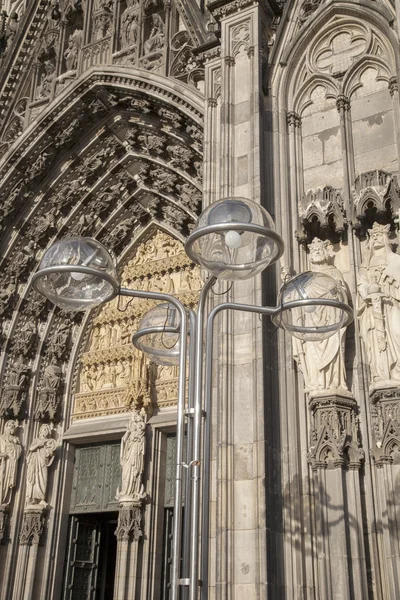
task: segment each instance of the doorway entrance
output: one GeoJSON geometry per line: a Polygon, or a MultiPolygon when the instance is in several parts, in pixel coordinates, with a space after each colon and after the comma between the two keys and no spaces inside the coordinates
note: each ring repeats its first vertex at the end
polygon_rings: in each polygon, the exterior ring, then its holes
{"type": "Polygon", "coordinates": [[[68,546],[66,567],[64,581],[64,600],[113,600],[114,586],[117,546],[117,540],[115,533],[117,526],[118,516],[117,512],[76,515],[70,516],[69,546],[68,546]]]}

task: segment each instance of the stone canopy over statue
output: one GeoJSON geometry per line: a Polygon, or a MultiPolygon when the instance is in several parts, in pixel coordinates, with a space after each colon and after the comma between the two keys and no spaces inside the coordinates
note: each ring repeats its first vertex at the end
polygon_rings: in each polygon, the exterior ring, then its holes
{"type": "MultiPolygon", "coordinates": [[[[345,336],[346,328],[342,328],[339,332],[325,340],[312,342],[293,338],[293,350],[294,356],[303,374],[305,386],[305,391],[309,393],[311,397],[327,394],[350,395],[346,381],[345,360],[345,336]]],[[[332,244],[328,241],[323,241],[316,237],[308,247],[310,252],[309,257],[311,272],[319,272],[329,276],[336,281],[347,297],[347,289],[341,272],[329,262],[332,252],[332,244]]],[[[327,312],[332,310],[329,306],[317,308],[320,319],[330,321],[327,312]]],[[[315,297],[321,297],[335,299],[337,298],[326,293],[321,296],[320,290],[309,289],[309,293],[315,291],[315,297]]]]}
{"type": "Polygon", "coordinates": [[[375,222],[372,229],[368,230],[368,242],[366,255],[359,270],[358,283],[358,317],[360,324],[360,334],[363,341],[371,376],[371,390],[400,386],[400,256],[394,253],[389,238],[389,225],[381,225],[375,222]]]}

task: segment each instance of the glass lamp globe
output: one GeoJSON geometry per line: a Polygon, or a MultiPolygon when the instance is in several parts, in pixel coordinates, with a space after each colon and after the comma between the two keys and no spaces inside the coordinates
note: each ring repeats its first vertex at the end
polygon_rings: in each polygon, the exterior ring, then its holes
{"type": "Polygon", "coordinates": [[[82,237],[75,237],[60,240],[50,247],[45,253],[41,261],[38,272],[33,276],[33,283],[36,290],[45,296],[53,303],[61,308],[74,311],[88,310],[110,300],[117,295],[119,288],[116,269],[113,259],[105,247],[95,239],[82,237]]]}
{"type": "Polygon", "coordinates": [[[200,216],[195,228],[186,241],[185,249],[190,258],[218,278],[230,281],[248,279],[259,273],[279,258],[283,252],[283,241],[274,230],[273,220],[263,207],[245,198],[232,197],[220,200],[207,207],[200,216]]]}
{"type": "Polygon", "coordinates": [[[176,307],[168,303],[161,303],[149,310],[142,319],[139,325],[138,331],[133,337],[133,342],[136,347],[148,356],[150,360],[159,365],[166,366],[171,366],[179,364],[180,348],[180,333],[167,330],[171,328],[179,328],[180,322],[180,315],[176,307]],[[144,331],[149,329],[148,333],[144,331]]]}
{"type": "Polygon", "coordinates": [[[278,296],[278,306],[280,310],[272,319],[275,325],[281,326],[294,337],[306,342],[322,341],[327,339],[336,333],[343,327],[348,325],[352,319],[352,310],[347,304],[347,299],[344,290],[336,280],[323,273],[309,271],[298,275],[282,286],[278,296]],[[323,299],[330,302],[329,306],[317,302],[323,299]],[[317,300],[312,305],[309,300],[317,300]]]}

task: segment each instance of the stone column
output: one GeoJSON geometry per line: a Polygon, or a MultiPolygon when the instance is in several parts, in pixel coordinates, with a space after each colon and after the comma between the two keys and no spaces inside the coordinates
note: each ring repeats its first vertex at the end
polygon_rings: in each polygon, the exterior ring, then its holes
{"type": "Polygon", "coordinates": [[[141,504],[138,502],[121,502],[120,506],[117,530],[115,533],[118,539],[114,591],[114,600],[125,600],[135,597],[137,564],[138,543],[142,535],[141,524],[141,504]]]}
{"type": "Polygon", "coordinates": [[[37,559],[38,547],[44,526],[44,516],[43,509],[37,508],[28,508],[24,511],[19,543],[20,544],[16,571],[18,575],[15,580],[15,584],[12,599],[15,600],[31,600],[33,592],[33,588],[37,559]]]}
{"type": "Polygon", "coordinates": [[[310,401],[309,406],[311,414],[311,437],[309,460],[314,474],[316,501],[315,506],[317,547],[319,599],[324,600],[347,600],[351,598],[358,600],[365,600],[368,596],[367,574],[363,534],[362,509],[360,492],[359,471],[364,452],[360,448],[357,404],[350,393],[336,394],[314,396],[310,401]]]}
{"type": "Polygon", "coordinates": [[[400,485],[400,388],[375,389],[371,394],[371,415],[373,431],[373,445],[372,449],[375,462],[378,496],[378,517],[381,521],[383,542],[383,579],[384,597],[391,598],[397,598],[400,594],[400,584],[398,578],[400,570],[400,515],[399,511],[400,485]]]}
{"type": "MultiPolygon", "coordinates": [[[[265,502],[265,402],[263,382],[263,348],[262,325],[258,316],[227,311],[218,317],[215,326],[215,356],[213,409],[212,414],[212,481],[216,481],[211,490],[211,541],[208,570],[208,581],[203,577],[203,585],[209,585],[210,597],[220,600],[231,598],[266,598],[267,588],[265,502]]],[[[220,59],[216,56],[205,65],[205,97],[208,103],[205,118],[205,204],[226,196],[244,197],[267,206],[267,200],[261,193],[261,170],[264,160],[262,155],[263,137],[263,114],[262,71],[266,48],[262,42],[268,38],[269,18],[266,12],[269,2],[229,2],[213,3],[210,8],[221,29],[220,59]],[[216,138],[209,137],[215,123],[219,123],[220,131],[216,138]]],[[[215,301],[227,300],[255,304],[262,304],[261,277],[243,282],[235,282],[230,290],[220,298],[214,296],[215,301]]],[[[228,287],[221,284],[219,292],[226,291],[228,287]]]]}
{"type": "Polygon", "coordinates": [[[389,81],[389,91],[391,95],[393,103],[394,118],[395,126],[395,133],[397,148],[398,156],[400,161],[400,110],[399,89],[397,77],[392,77],[389,81]]]}

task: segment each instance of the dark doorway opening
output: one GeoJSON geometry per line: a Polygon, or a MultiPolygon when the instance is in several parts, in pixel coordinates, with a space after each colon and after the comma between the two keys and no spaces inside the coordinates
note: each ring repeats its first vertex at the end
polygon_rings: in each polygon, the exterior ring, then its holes
{"type": "Polygon", "coordinates": [[[70,517],[69,544],[67,551],[67,558],[64,581],[64,600],[113,600],[114,587],[117,547],[117,540],[115,534],[119,513],[113,512],[93,514],[75,515],[70,517]]]}

